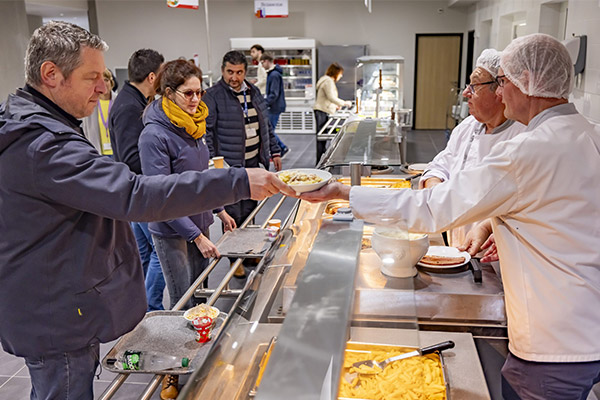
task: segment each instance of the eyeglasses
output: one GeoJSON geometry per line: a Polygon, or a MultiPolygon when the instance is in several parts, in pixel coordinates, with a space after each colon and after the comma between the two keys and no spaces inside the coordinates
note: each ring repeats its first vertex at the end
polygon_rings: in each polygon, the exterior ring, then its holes
{"type": "Polygon", "coordinates": [[[175,91],[181,94],[188,100],[192,100],[195,94],[198,98],[201,98],[205,93],[205,91],[201,89],[197,90],[189,90],[183,91],[177,90],[175,91]]]}
{"type": "Polygon", "coordinates": [[[475,87],[483,85],[487,85],[497,83],[495,80],[494,81],[490,81],[481,83],[476,83],[467,85],[466,88],[467,89],[472,93],[475,93],[475,87]]]}
{"type": "Polygon", "coordinates": [[[497,83],[499,87],[504,87],[507,81],[508,80],[505,80],[506,75],[498,75],[496,78],[496,83],[497,83]]]}

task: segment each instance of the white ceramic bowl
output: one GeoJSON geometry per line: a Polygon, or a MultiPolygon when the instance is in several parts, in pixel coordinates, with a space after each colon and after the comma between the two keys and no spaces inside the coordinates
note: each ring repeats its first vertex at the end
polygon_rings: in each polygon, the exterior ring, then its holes
{"type": "Polygon", "coordinates": [[[385,275],[402,278],[412,277],[416,275],[417,271],[415,267],[416,263],[425,255],[429,247],[429,240],[427,234],[412,234],[398,229],[377,227],[374,231],[371,240],[372,247],[379,256],[382,262],[381,270],[385,275]]]}
{"type": "Polygon", "coordinates": [[[297,193],[309,192],[317,190],[327,184],[332,177],[332,174],[326,171],[317,169],[293,169],[289,170],[281,171],[277,172],[278,176],[285,172],[292,172],[294,171],[306,174],[314,174],[323,179],[319,183],[304,184],[292,184],[288,185],[297,193]]]}

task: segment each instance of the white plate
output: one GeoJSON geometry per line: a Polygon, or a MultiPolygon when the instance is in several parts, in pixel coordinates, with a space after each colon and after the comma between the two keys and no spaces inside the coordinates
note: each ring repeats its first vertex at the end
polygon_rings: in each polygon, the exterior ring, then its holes
{"type": "Polygon", "coordinates": [[[290,172],[294,171],[306,174],[314,174],[322,178],[321,182],[309,184],[297,184],[289,185],[297,194],[301,193],[313,191],[317,190],[327,184],[332,177],[332,174],[326,171],[317,169],[292,169],[288,170],[282,171],[277,172],[277,176],[284,172],[290,172]]]}
{"type": "Polygon", "coordinates": [[[410,164],[408,167],[409,170],[413,172],[424,172],[428,165],[428,163],[416,163],[414,164],[410,164]]]}
{"type": "Polygon", "coordinates": [[[437,246],[430,246],[426,254],[431,256],[454,257],[464,257],[465,261],[461,263],[457,264],[447,265],[435,265],[425,264],[418,261],[417,265],[427,268],[432,269],[442,269],[453,268],[458,267],[464,265],[469,262],[471,258],[470,254],[464,251],[462,252],[455,247],[437,246]]]}

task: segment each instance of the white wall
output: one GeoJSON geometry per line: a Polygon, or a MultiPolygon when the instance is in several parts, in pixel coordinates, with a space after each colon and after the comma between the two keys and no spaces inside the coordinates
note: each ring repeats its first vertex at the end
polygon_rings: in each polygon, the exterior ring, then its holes
{"type": "MultiPolygon", "coordinates": [[[[414,72],[415,33],[466,33],[467,9],[447,9],[447,1],[423,1],[373,0],[373,13],[369,14],[362,0],[323,0],[319,1],[303,0],[289,0],[290,17],[285,19],[258,19],[253,16],[253,0],[209,0],[210,41],[212,50],[211,66],[217,79],[220,75],[220,58],[230,49],[229,37],[296,36],[314,38],[323,45],[368,44],[371,55],[400,55],[405,57],[405,107],[412,107],[414,72]]],[[[108,67],[125,67],[131,52],[143,47],[153,48],[163,53],[167,60],[182,56],[189,58],[195,53],[199,54],[202,68],[206,71],[207,60],[203,0],[199,10],[168,9],[164,0],[96,0],[99,33],[111,48],[106,55],[108,67]]]]}
{"type": "Polygon", "coordinates": [[[502,51],[510,41],[510,30],[507,25],[516,18],[524,17],[527,22],[526,33],[544,32],[551,34],[561,40],[564,31],[567,38],[577,35],[588,35],[587,59],[585,72],[576,81],[576,86],[570,98],[580,112],[591,120],[600,123],[600,0],[568,0],[568,6],[566,29],[560,19],[565,13],[564,5],[557,5],[558,1],[550,0],[482,0],[469,8],[468,29],[475,29],[476,34],[475,54],[479,54],[485,47],[493,47],[502,51]],[[552,8],[558,14],[553,16],[559,21],[559,25],[554,27],[548,25],[552,12],[552,8]],[[486,25],[492,23],[489,35],[486,31],[486,25]]]}
{"type": "Polygon", "coordinates": [[[22,87],[24,84],[24,59],[27,43],[30,36],[24,2],[23,0],[14,0],[6,1],[0,1],[0,16],[2,16],[0,26],[0,102],[4,101],[9,93],[13,93],[17,87],[22,87]]]}

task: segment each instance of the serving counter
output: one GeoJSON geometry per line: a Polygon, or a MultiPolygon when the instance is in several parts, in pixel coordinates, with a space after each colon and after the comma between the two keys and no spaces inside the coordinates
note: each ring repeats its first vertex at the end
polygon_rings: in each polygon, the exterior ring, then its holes
{"type": "MultiPolygon", "coordinates": [[[[420,271],[415,278],[391,278],[381,273],[379,256],[370,247],[368,239],[376,227],[358,220],[342,222],[332,219],[336,209],[345,205],[338,202],[314,204],[298,201],[293,208],[276,241],[260,263],[237,307],[232,310],[204,365],[191,378],[180,395],[182,399],[317,399],[335,399],[340,381],[344,378],[343,364],[345,343],[352,341],[405,346],[416,348],[452,339],[457,346],[443,355],[448,387],[447,399],[490,399],[473,336],[505,338],[506,321],[502,287],[498,278],[490,267],[482,266],[482,282],[476,282],[470,269],[448,274],[420,271]]],[[[383,177],[362,177],[362,184],[394,188],[411,186],[410,175],[403,173],[400,141],[401,137],[393,121],[370,120],[344,125],[321,164],[348,184],[347,167],[350,162],[363,161],[362,175],[369,174],[370,168],[387,169],[392,173],[383,177]]],[[[430,236],[431,245],[443,244],[440,234],[430,236]]]]}

